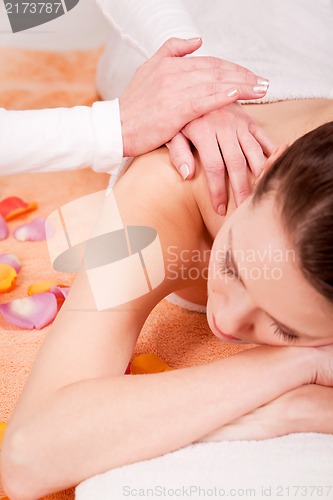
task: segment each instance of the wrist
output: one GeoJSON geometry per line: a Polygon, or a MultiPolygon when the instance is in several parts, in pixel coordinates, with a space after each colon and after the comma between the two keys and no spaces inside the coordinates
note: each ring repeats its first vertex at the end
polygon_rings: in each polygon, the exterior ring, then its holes
{"type": "Polygon", "coordinates": [[[297,373],[299,380],[299,386],[302,386],[315,383],[317,372],[318,361],[317,359],[318,353],[315,348],[311,347],[306,347],[286,346],[282,348],[286,351],[285,353],[286,359],[293,360],[297,369],[297,373]]]}
{"type": "Polygon", "coordinates": [[[280,381],[286,381],[290,387],[285,390],[291,390],[297,387],[313,383],[316,378],[318,362],[318,352],[314,347],[282,346],[261,345],[253,350],[259,358],[265,359],[266,363],[270,366],[274,367],[275,366],[278,372],[281,372],[280,381]]]}
{"type": "Polygon", "coordinates": [[[285,407],[287,419],[290,427],[289,432],[316,432],[333,434],[333,388],[322,386],[315,384],[310,384],[299,388],[297,391],[292,391],[291,396],[285,407]]]}

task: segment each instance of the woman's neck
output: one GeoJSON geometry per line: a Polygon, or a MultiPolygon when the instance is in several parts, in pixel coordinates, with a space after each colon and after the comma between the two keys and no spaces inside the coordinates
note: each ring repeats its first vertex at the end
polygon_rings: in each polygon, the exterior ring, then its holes
{"type": "MultiPolygon", "coordinates": [[[[308,99],[304,100],[294,100],[264,104],[252,104],[244,105],[246,111],[262,128],[275,143],[277,147],[284,144],[291,144],[301,136],[326,122],[333,120],[333,100],[321,99],[308,99]]],[[[236,208],[234,197],[227,177],[226,184],[228,195],[228,207],[226,216],[222,217],[215,213],[212,207],[204,172],[197,157],[196,158],[197,162],[196,175],[193,181],[193,192],[203,220],[209,234],[213,241],[216,236],[226,217],[230,216],[236,208]]],[[[252,184],[255,180],[253,174],[248,169],[249,179],[252,184]]]]}

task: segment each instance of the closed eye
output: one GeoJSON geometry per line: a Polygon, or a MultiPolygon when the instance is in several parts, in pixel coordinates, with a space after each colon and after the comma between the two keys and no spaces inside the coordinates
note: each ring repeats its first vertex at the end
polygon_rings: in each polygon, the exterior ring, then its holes
{"type": "MultiPolygon", "coordinates": [[[[234,257],[232,247],[232,228],[230,228],[228,235],[228,250],[222,254],[218,262],[218,266],[221,272],[231,278],[236,278],[246,290],[247,288],[242,278],[239,273],[237,264],[234,257]]],[[[302,338],[302,335],[295,332],[279,322],[266,312],[266,314],[272,322],[271,324],[274,328],[274,334],[280,337],[284,341],[290,343],[294,343],[298,340],[302,338]]]]}
{"type": "Polygon", "coordinates": [[[223,253],[219,253],[219,259],[217,262],[217,274],[221,273],[227,275],[228,277],[240,279],[235,268],[232,264],[231,261],[230,254],[230,250],[229,250],[223,253]]]}
{"type": "Polygon", "coordinates": [[[288,343],[295,343],[298,338],[298,337],[290,333],[283,331],[279,325],[274,321],[271,324],[271,326],[274,326],[274,334],[278,336],[288,343]]]}

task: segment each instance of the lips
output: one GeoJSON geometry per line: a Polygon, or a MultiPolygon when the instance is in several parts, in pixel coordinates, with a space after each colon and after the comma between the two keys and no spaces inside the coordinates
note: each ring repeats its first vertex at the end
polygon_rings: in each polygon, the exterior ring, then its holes
{"type": "Polygon", "coordinates": [[[231,335],[228,335],[224,333],[218,328],[216,324],[215,318],[216,317],[212,316],[212,320],[215,331],[217,332],[222,339],[235,340],[242,340],[240,339],[235,337],[231,335]]]}

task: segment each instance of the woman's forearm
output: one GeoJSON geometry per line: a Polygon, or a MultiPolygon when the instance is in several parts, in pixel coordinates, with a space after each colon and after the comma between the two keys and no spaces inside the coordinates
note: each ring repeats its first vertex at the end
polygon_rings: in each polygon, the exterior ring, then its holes
{"type": "Polygon", "coordinates": [[[299,387],[295,394],[295,398],[291,401],[290,408],[288,412],[289,432],[315,432],[333,434],[333,387],[328,387],[315,384],[311,384],[299,387]]]}
{"type": "Polygon", "coordinates": [[[230,422],[222,426],[198,440],[200,442],[210,441],[239,440],[261,440],[268,439],[292,433],[309,432],[315,432],[333,434],[333,387],[328,387],[315,384],[307,384],[296,388],[281,395],[277,398],[230,422]]]}
{"type": "Polygon", "coordinates": [[[261,346],[209,364],[159,374],[86,380],[63,387],[49,398],[33,420],[28,421],[16,434],[14,428],[4,451],[5,475],[14,475],[21,482],[34,498],[74,485],[95,474],[126,464],[160,455],[187,445],[216,428],[301,385],[311,383],[315,376],[315,362],[311,348],[261,346]],[[49,455],[52,449],[52,467],[49,466],[49,455]]]}

